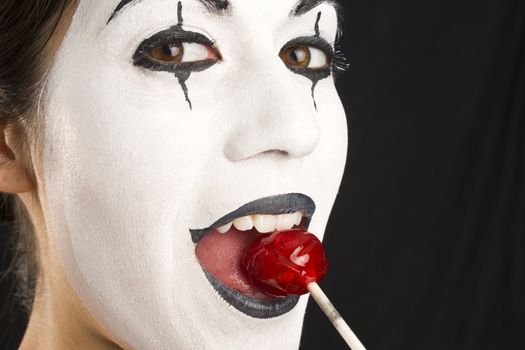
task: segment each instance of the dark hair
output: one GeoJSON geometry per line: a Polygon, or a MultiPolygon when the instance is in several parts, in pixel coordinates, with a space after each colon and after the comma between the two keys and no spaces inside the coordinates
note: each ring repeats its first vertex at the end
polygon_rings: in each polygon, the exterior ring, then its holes
{"type": "MultiPolygon", "coordinates": [[[[7,127],[13,130],[17,144],[16,148],[25,158],[21,160],[26,166],[28,177],[36,185],[29,149],[30,142],[37,131],[31,128],[36,118],[36,102],[42,88],[48,57],[46,48],[65,10],[75,0],[0,0],[0,126],[7,127]]],[[[34,234],[32,225],[25,208],[17,196],[0,192],[0,281],[5,288],[0,288],[7,295],[0,297],[0,329],[5,331],[3,335],[0,330],[0,349],[18,348],[30,313],[33,300],[37,269],[34,251],[34,234]]],[[[4,159],[0,166],[9,166],[9,161],[4,159]]]]}

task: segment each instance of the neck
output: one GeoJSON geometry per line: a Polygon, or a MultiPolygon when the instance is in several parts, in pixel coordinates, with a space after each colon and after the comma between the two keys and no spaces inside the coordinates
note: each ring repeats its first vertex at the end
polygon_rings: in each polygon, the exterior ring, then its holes
{"type": "Polygon", "coordinates": [[[34,302],[27,329],[19,350],[41,349],[43,350],[50,349],[56,350],[81,348],[83,349],[114,350],[122,348],[112,341],[102,327],[91,315],[84,306],[68,282],[48,234],[41,208],[33,199],[30,193],[20,195],[28,211],[33,224],[38,254],[37,258],[38,266],[38,272],[34,302]]]}

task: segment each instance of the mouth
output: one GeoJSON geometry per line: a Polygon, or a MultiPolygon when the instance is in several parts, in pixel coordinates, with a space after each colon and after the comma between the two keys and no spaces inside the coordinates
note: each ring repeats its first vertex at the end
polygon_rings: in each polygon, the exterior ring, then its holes
{"type": "Polygon", "coordinates": [[[241,259],[247,247],[259,236],[268,233],[296,228],[307,230],[315,209],[315,205],[312,199],[304,194],[296,193],[266,197],[250,202],[225,215],[206,228],[202,229],[190,229],[192,240],[196,245],[195,252],[206,277],[217,293],[229,304],[245,314],[255,318],[270,318],[282,315],[293,309],[299,300],[299,296],[293,295],[280,298],[267,296],[251,282],[241,265],[241,259]]]}

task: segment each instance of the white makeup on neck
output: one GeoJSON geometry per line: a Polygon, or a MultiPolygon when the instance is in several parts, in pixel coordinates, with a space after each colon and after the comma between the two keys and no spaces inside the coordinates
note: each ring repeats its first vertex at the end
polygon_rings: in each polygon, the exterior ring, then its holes
{"type": "MultiPolygon", "coordinates": [[[[346,158],[347,136],[345,115],[331,76],[330,43],[334,42],[337,30],[337,13],[328,2],[302,1],[318,5],[301,12],[297,0],[207,0],[135,0],[116,10],[118,0],[81,0],[51,71],[47,88],[41,200],[47,225],[69,281],[89,311],[127,348],[143,349],[298,349],[307,297],[261,313],[224,301],[224,290],[219,291],[210,283],[197,257],[192,235],[207,228],[238,223],[254,214],[310,213],[312,200],[316,208],[308,230],[322,238],[341,179],[346,158]],[[282,57],[303,62],[309,56],[308,66],[289,66],[282,57]]],[[[262,232],[261,217],[252,217],[262,232]]],[[[278,217],[282,225],[291,218],[278,217]]]]}

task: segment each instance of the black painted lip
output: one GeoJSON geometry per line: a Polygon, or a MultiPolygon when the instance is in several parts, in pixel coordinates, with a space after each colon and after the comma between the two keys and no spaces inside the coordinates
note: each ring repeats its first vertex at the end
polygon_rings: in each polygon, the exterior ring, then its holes
{"type": "Polygon", "coordinates": [[[207,279],[223,300],[245,314],[254,318],[266,319],[276,317],[284,314],[292,310],[297,304],[299,300],[299,295],[293,295],[282,298],[277,298],[270,300],[260,300],[240,293],[226,286],[216,279],[207,271],[203,267],[203,270],[207,279]]]}
{"type": "Polygon", "coordinates": [[[315,204],[313,200],[306,195],[299,193],[291,193],[287,194],[265,197],[252,201],[229,213],[219,219],[207,228],[201,229],[190,229],[192,241],[196,243],[212,229],[222,226],[232,221],[237,218],[249,215],[258,214],[263,214],[274,215],[290,213],[302,211],[305,219],[305,224],[307,229],[315,210],[315,204]]]}
{"type": "MultiPolygon", "coordinates": [[[[315,212],[315,202],[309,197],[300,193],[290,193],[288,194],[266,197],[250,202],[244,205],[219,219],[209,227],[204,229],[190,230],[191,236],[194,243],[196,243],[206,235],[211,229],[219,227],[230,222],[239,217],[256,214],[262,214],[275,215],[302,211],[304,218],[301,227],[307,230],[314,212],[315,212]]],[[[276,317],[284,314],[292,310],[297,304],[299,300],[299,296],[295,295],[267,300],[260,300],[240,293],[226,286],[214,277],[201,265],[207,279],[218,294],[229,304],[245,314],[252,317],[264,319],[276,317]]]]}

